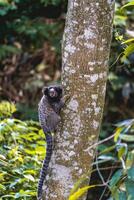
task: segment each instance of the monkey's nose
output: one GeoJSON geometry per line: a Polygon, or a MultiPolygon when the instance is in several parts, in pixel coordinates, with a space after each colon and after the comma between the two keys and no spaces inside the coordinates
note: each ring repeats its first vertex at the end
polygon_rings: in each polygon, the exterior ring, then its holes
{"type": "Polygon", "coordinates": [[[56,96],[56,93],[54,89],[52,87],[49,92],[50,96],[52,97],[56,96]]]}

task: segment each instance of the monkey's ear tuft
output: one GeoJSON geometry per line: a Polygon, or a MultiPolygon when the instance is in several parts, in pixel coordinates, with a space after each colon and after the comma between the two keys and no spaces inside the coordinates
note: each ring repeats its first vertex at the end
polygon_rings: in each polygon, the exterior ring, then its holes
{"type": "Polygon", "coordinates": [[[44,95],[48,95],[48,87],[44,87],[42,90],[42,92],[44,95]]]}
{"type": "Polygon", "coordinates": [[[59,95],[60,93],[62,96],[63,90],[61,86],[60,85],[58,88],[59,95]]]}

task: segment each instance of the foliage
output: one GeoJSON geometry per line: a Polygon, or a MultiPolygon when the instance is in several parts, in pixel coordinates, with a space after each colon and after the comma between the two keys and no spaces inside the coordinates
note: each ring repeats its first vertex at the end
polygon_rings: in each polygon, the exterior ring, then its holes
{"type": "Polygon", "coordinates": [[[114,141],[116,142],[117,160],[121,162],[121,169],[117,170],[113,175],[110,181],[109,187],[111,191],[112,197],[114,199],[125,199],[123,200],[130,199],[134,199],[134,192],[132,188],[134,188],[134,152],[133,148],[134,148],[133,144],[134,140],[134,119],[130,120],[126,120],[122,122],[117,124],[117,128],[115,134],[114,141]]]}
{"type": "Polygon", "coordinates": [[[74,194],[70,195],[69,200],[78,200],[83,194],[87,192],[87,190],[92,189],[90,188],[96,187],[96,185],[92,185],[90,186],[86,186],[82,188],[79,188],[78,191],[77,190],[74,194]]]}
{"type": "Polygon", "coordinates": [[[107,92],[106,105],[106,109],[105,111],[106,117],[105,119],[113,122],[117,121],[131,117],[133,117],[133,105],[132,100],[134,96],[134,82],[132,78],[134,72],[133,68],[134,62],[134,47],[133,30],[132,25],[133,27],[133,16],[134,18],[133,12],[134,8],[133,5],[133,1],[132,1],[125,5],[121,7],[121,6],[125,2],[127,3],[127,1],[121,1],[117,1],[115,6],[114,29],[112,44],[111,51],[110,62],[110,66],[109,79],[107,92]]]}
{"type": "MultiPolygon", "coordinates": [[[[2,0],[0,3],[0,13],[1,19],[0,24],[2,25],[0,34],[1,44],[6,45],[7,47],[7,54],[8,52],[8,47],[16,45],[16,43],[20,43],[21,49],[29,51],[29,47],[32,52],[35,49],[40,47],[45,40],[50,40],[55,47],[56,40],[57,34],[60,28],[58,23],[54,23],[46,24],[44,19],[45,15],[50,14],[46,12],[45,13],[45,8],[50,4],[54,5],[55,6],[60,5],[58,4],[62,2],[59,0],[41,0],[37,2],[37,1],[26,0],[22,1],[23,0],[18,0],[6,1],[2,0]],[[25,8],[29,8],[26,11],[25,8]],[[41,38],[38,41],[37,38],[41,38]],[[8,21],[10,18],[10,22],[8,21]]],[[[3,58],[4,56],[0,54],[0,58],[3,58]]],[[[7,55],[5,54],[5,58],[7,55]]]]}
{"type": "Polygon", "coordinates": [[[24,104],[29,103],[34,107],[38,100],[40,91],[44,84],[53,80],[58,81],[60,77],[61,60],[61,42],[62,34],[64,26],[64,15],[66,4],[66,0],[10,0],[12,1],[5,0],[1,0],[0,3],[0,70],[0,83],[1,87],[0,94],[0,99],[3,100],[3,99],[10,100],[24,104]],[[34,96],[34,93],[39,94],[34,96]],[[37,97],[35,100],[35,96],[37,97]]]}
{"type": "Polygon", "coordinates": [[[114,145],[107,147],[107,144],[102,144],[98,147],[99,151],[99,155],[97,161],[93,163],[95,164],[93,165],[97,166],[95,170],[90,171],[85,175],[78,180],[71,192],[70,195],[69,200],[76,200],[80,198],[88,189],[90,190],[93,188],[98,187],[103,185],[107,187],[111,191],[111,195],[110,200],[119,200],[121,199],[126,200],[128,199],[133,200],[134,198],[134,189],[133,191],[134,185],[134,142],[134,119],[129,119],[131,120],[126,120],[116,124],[117,127],[114,133],[114,145]],[[112,165],[114,166],[118,166],[119,170],[118,168],[113,174],[111,178],[105,182],[101,173],[101,166],[103,162],[108,162],[112,169],[112,165]],[[81,187],[81,186],[89,176],[89,174],[93,173],[94,171],[98,171],[98,173],[102,182],[102,183],[98,185],[97,183],[93,185],[90,185],[85,187],[81,187]]]}
{"type": "Polygon", "coordinates": [[[21,51],[19,49],[10,45],[0,45],[0,59],[5,58],[3,57],[9,56],[14,53],[15,54],[17,54],[21,51]]]}
{"type": "Polygon", "coordinates": [[[134,138],[134,119],[128,119],[130,120],[125,120],[116,124],[116,129],[114,132],[114,145],[108,147],[107,144],[105,146],[104,144],[99,146],[99,152],[98,163],[100,163],[100,161],[107,162],[111,162],[113,166],[117,166],[117,168],[110,179],[108,180],[109,184],[107,184],[107,186],[111,192],[111,196],[110,200],[116,200],[121,199],[125,200],[128,199],[132,199],[134,198],[134,194],[132,188],[134,188],[134,144],[133,146],[134,138]]]}
{"type": "Polygon", "coordinates": [[[132,1],[124,5],[121,9],[123,9],[130,6],[134,6],[134,2],[132,1]]]}
{"type": "Polygon", "coordinates": [[[36,199],[37,181],[38,181],[39,173],[41,166],[42,160],[44,159],[45,151],[44,133],[40,128],[38,123],[33,121],[22,121],[15,118],[11,117],[16,110],[15,105],[11,103],[6,102],[2,102],[0,105],[0,114],[1,118],[0,125],[0,167],[1,165],[0,174],[0,199],[19,199],[23,200],[28,199],[36,199]]]}
{"type": "Polygon", "coordinates": [[[16,110],[16,108],[14,104],[12,103],[10,103],[6,101],[2,101],[0,104],[0,118],[7,117],[11,117],[11,116],[16,110]]]}
{"type": "MultiPolygon", "coordinates": [[[[111,196],[108,200],[129,199],[134,199],[133,193],[134,183],[132,179],[129,175],[129,169],[132,175],[134,172],[134,159],[133,144],[134,138],[133,134],[134,128],[134,120],[125,120],[133,117],[133,105],[134,89],[133,91],[134,82],[132,78],[134,70],[133,71],[134,59],[134,42],[133,33],[132,29],[133,23],[132,23],[134,15],[134,5],[133,1],[122,1],[117,1],[115,7],[114,28],[114,32],[112,44],[110,66],[109,80],[107,94],[106,120],[103,126],[101,137],[102,138],[109,136],[109,132],[112,133],[113,131],[109,126],[107,122],[111,122],[119,121],[124,119],[124,121],[116,124],[117,128],[114,132],[114,143],[111,144],[109,141],[105,144],[99,145],[99,154],[96,167],[102,184],[106,184],[106,188],[108,188],[111,192],[111,196]],[[111,170],[110,172],[111,176],[109,176],[105,182],[101,171],[101,167],[104,163],[108,163],[107,166],[111,165],[111,170]],[[117,166],[113,172],[112,166],[117,166]],[[126,2],[126,4],[122,4],[126,2]]],[[[101,199],[104,195],[104,193],[101,193],[101,199]]],[[[105,193],[105,187],[104,190],[105,193]]]]}

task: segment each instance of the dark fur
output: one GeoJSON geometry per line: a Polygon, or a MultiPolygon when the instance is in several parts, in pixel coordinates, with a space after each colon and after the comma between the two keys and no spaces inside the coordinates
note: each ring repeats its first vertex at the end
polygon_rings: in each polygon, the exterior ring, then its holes
{"type": "Polygon", "coordinates": [[[38,200],[41,200],[42,196],[42,191],[43,183],[47,174],[47,172],[48,168],[52,153],[53,145],[53,140],[52,133],[55,132],[57,126],[60,120],[60,118],[59,113],[64,104],[64,102],[62,98],[62,90],[61,86],[48,86],[50,87],[45,87],[43,90],[43,94],[44,94],[41,100],[40,101],[38,109],[39,116],[39,120],[42,128],[44,132],[45,133],[47,146],[46,151],[46,156],[43,162],[43,165],[41,170],[40,175],[38,186],[38,195],[37,193],[38,200]],[[51,88],[53,88],[55,92],[56,96],[55,97],[51,97],[49,93],[49,92],[51,88]]]}

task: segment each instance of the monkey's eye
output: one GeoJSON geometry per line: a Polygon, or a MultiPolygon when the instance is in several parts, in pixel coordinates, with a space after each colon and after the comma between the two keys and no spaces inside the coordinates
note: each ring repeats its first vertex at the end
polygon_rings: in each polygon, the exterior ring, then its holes
{"type": "Polygon", "coordinates": [[[50,88],[52,89],[49,89],[49,93],[50,97],[57,97],[57,93],[54,88],[50,88]]]}

